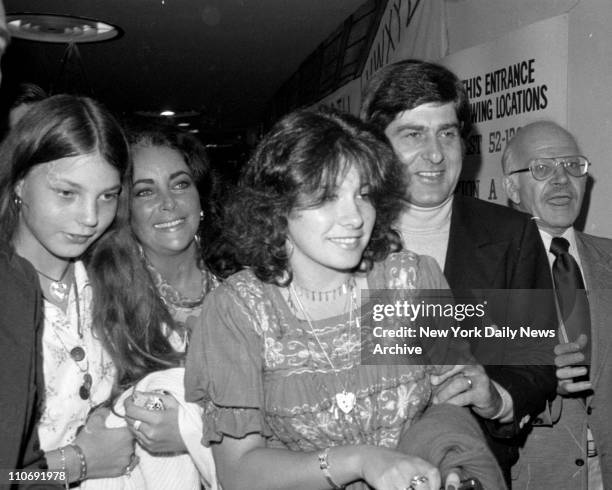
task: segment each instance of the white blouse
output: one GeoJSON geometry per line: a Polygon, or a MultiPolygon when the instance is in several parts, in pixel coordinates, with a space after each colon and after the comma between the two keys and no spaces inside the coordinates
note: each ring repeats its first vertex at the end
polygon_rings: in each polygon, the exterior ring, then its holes
{"type": "Polygon", "coordinates": [[[103,347],[101,341],[92,334],[92,289],[83,263],[78,261],[74,263],[75,282],[70,289],[66,315],[59,307],[48,301],[44,300],[43,367],[45,382],[45,404],[38,428],[41,447],[46,452],[71,443],[75,439],[77,430],[86,420],[91,408],[109,399],[115,376],[115,368],[110,356],[103,347]],[[80,394],[87,373],[91,376],[90,396],[83,400],[80,394]],[[86,355],[79,362],[70,356],[70,351],[76,347],[81,347],[86,355]]]}

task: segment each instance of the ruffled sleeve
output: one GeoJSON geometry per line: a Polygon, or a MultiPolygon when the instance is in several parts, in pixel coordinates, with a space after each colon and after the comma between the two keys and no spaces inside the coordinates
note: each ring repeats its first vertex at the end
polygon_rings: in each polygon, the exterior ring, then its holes
{"type": "Polygon", "coordinates": [[[257,308],[258,295],[254,293],[255,285],[231,278],[208,295],[203,306],[203,313],[190,342],[186,366],[185,384],[187,400],[200,404],[204,408],[203,418],[204,426],[202,443],[207,446],[212,442],[220,441],[224,435],[240,438],[252,433],[258,433],[269,437],[270,431],[264,419],[264,407],[262,341],[253,310],[257,308]]]}

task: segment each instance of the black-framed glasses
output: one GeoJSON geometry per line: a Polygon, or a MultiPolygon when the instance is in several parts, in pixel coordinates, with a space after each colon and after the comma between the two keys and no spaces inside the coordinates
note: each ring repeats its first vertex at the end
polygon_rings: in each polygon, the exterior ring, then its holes
{"type": "Polygon", "coordinates": [[[566,156],[546,158],[536,158],[530,161],[528,167],[521,169],[509,172],[508,175],[524,172],[531,171],[533,178],[540,181],[547,179],[553,174],[558,166],[562,166],[568,174],[574,177],[582,177],[587,175],[588,169],[591,164],[586,157],[579,155],[573,155],[571,156],[566,156]]]}

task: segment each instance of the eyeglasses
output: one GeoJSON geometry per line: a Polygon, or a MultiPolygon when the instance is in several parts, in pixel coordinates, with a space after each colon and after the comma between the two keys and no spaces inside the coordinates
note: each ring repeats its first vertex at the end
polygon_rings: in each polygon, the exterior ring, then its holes
{"type": "Polygon", "coordinates": [[[587,175],[588,169],[591,164],[584,156],[577,155],[573,156],[567,156],[547,158],[537,158],[530,161],[527,168],[511,171],[508,175],[524,172],[531,171],[532,175],[535,180],[541,181],[550,177],[555,171],[558,166],[562,166],[568,174],[574,177],[582,177],[587,175]]]}

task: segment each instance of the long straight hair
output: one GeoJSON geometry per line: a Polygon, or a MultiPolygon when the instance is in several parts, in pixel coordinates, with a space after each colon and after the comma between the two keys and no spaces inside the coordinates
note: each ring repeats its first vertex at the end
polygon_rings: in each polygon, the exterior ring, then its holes
{"type": "Polygon", "coordinates": [[[19,218],[19,206],[15,188],[18,182],[26,177],[35,166],[68,157],[97,153],[123,176],[127,167],[129,155],[127,143],[122,130],[115,118],[99,103],[89,98],[69,95],[56,95],[32,104],[11,130],[0,147],[0,227],[0,242],[10,248],[19,218]]]}

